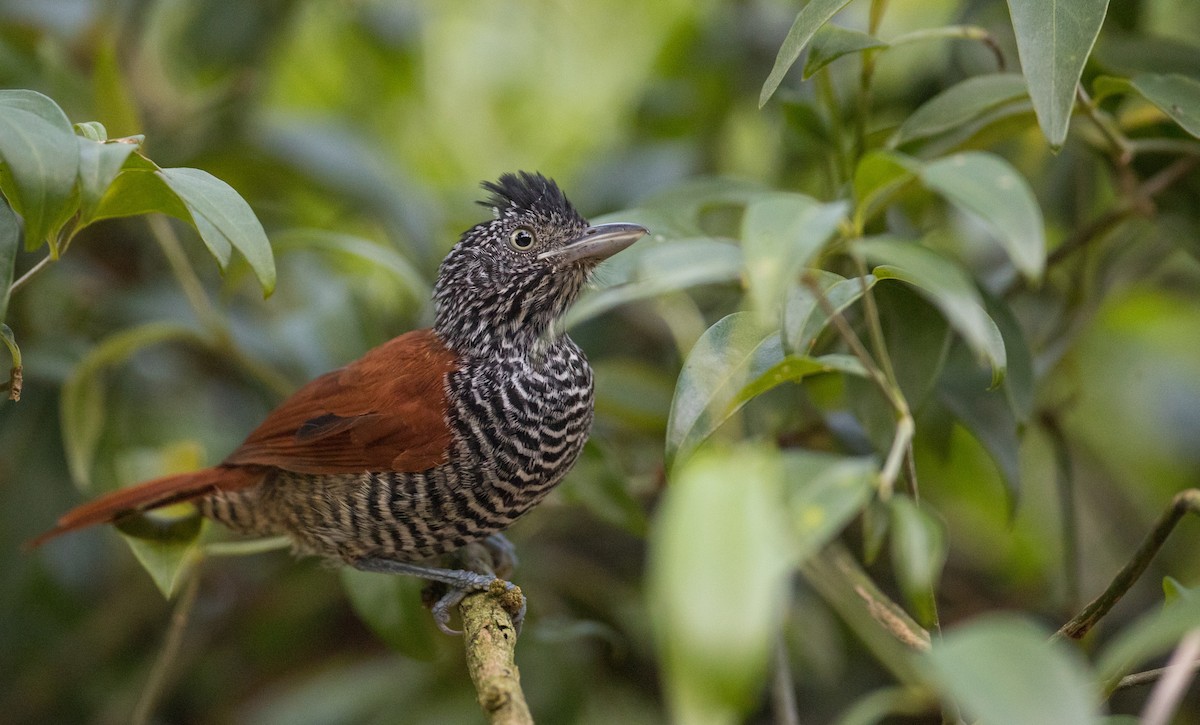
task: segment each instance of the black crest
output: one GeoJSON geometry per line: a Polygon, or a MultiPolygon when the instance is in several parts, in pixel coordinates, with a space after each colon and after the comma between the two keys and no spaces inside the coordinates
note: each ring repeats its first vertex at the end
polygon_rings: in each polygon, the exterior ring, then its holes
{"type": "Polygon", "coordinates": [[[571,218],[580,217],[565,195],[554,181],[537,172],[533,173],[522,171],[515,174],[506,172],[495,182],[483,182],[482,187],[491,194],[487,199],[479,202],[481,205],[497,208],[502,215],[505,211],[519,212],[531,212],[547,218],[557,216],[571,218]]]}

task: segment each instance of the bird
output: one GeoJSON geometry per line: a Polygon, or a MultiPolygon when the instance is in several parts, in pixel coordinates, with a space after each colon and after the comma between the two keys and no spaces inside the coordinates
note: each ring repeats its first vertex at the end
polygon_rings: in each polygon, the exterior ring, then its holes
{"type": "MultiPolygon", "coordinates": [[[[294,552],[366,571],[416,576],[449,588],[431,608],[437,626],[449,633],[450,610],[470,592],[489,589],[496,575],[437,566],[438,559],[476,541],[505,556],[513,552],[501,532],[543,499],[573,467],[590,433],[593,416],[593,373],[582,350],[560,326],[564,315],[581,294],[598,263],[646,236],[648,229],[633,223],[588,224],[552,178],[520,170],[483,183],[492,217],[466,230],[441,263],[433,290],[433,327],[407,332],[372,349],[353,362],[313,379],[284,400],[221,463],[201,470],[162,477],[109,493],[66,512],[33,545],[84,527],[113,522],[179,502],[193,502],[201,514],[245,536],[288,536],[294,552]]],[[[514,622],[524,617],[524,596],[514,622]]]]}

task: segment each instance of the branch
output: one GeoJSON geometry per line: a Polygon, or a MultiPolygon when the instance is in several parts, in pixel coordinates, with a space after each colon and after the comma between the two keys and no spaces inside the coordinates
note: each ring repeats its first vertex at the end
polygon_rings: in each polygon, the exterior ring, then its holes
{"type": "Polygon", "coordinates": [[[1083,638],[1099,620],[1103,618],[1140,577],[1179,521],[1187,512],[1200,514],[1200,489],[1188,489],[1177,494],[1147,535],[1133,557],[1118,573],[1105,590],[1056,633],[1055,637],[1083,638]]]}
{"type": "Polygon", "coordinates": [[[460,605],[468,671],[475,686],[478,701],[492,725],[532,725],[533,720],[520,685],[518,669],[514,662],[517,633],[508,610],[520,608],[520,589],[507,590],[502,580],[495,580],[489,590],[466,597],[460,605]]]}

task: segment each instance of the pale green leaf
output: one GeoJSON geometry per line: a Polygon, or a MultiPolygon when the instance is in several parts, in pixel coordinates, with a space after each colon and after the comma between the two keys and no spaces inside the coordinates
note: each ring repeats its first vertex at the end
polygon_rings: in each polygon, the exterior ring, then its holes
{"type": "Polygon", "coordinates": [[[852,355],[840,354],[829,354],[824,356],[814,357],[791,355],[785,357],[745,385],[734,400],[730,404],[730,414],[752,399],[785,382],[799,382],[812,375],[835,372],[863,377],[867,376],[866,370],[858,359],[852,355]]]}
{"type": "Polygon", "coordinates": [[[666,443],[666,460],[669,468],[685,458],[723,422],[741,406],[734,403],[743,387],[784,358],[779,333],[767,331],[755,323],[752,313],[742,312],[727,316],[710,327],[695,344],[682,368],[676,386],[668,423],[666,443]]]}
{"type": "Polygon", "coordinates": [[[180,586],[192,572],[196,564],[202,559],[203,555],[198,539],[207,521],[197,516],[192,516],[187,532],[175,537],[164,539],[145,538],[127,535],[123,537],[139,562],[148,573],[163,596],[169,599],[177,593],[180,586]]]}
{"type": "Polygon", "coordinates": [[[982,116],[989,111],[1010,102],[1027,97],[1026,81],[1020,74],[998,73],[970,77],[943,91],[923,104],[907,117],[888,144],[898,146],[907,142],[926,138],[958,128],[982,116]]]}
{"type": "Polygon", "coordinates": [[[30,102],[33,97],[46,98],[32,92],[0,91],[0,187],[13,209],[24,218],[26,249],[33,250],[47,242],[54,243],[53,237],[76,208],[75,185],[79,160],[78,146],[70,125],[59,109],[56,114],[39,104],[30,102]]]}
{"type": "Polygon", "coordinates": [[[955,154],[929,163],[919,172],[922,182],[960,208],[979,217],[987,224],[1018,270],[1030,281],[1039,280],[1045,267],[1045,239],[1042,215],[1036,199],[1027,181],[1006,161],[998,156],[982,151],[955,154]]]}
{"type": "Polygon", "coordinates": [[[14,279],[15,261],[20,249],[21,238],[19,224],[15,214],[5,199],[0,196],[0,323],[6,319],[11,287],[14,279]]]}
{"type": "Polygon", "coordinates": [[[255,273],[265,294],[269,295],[274,289],[276,277],[274,260],[270,244],[261,224],[250,207],[235,190],[223,181],[202,170],[189,168],[170,168],[157,172],[188,208],[193,223],[203,240],[218,260],[228,259],[227,249],[231,246],[241,252],[255,273]]]}
{"type": "Polygon", "coordinates": [[[786,74],[799,57],[801,53],[820,27],[826,23],[842,8],[848,4],[849,0],[810,0],[799,13],[780,47],[772,68],[761,90],[759,98],[759,107],[763,107],[778,88],[786,74]]]}
{"type": "Polygon", "coordinates": [[[79,147],[79,166],[78,173],[81,216],[80,227],[90,223],[105,194],[113,183],[129,155],[138,147],[134,144],[122,143],[105,143],[87,138],[80,137],[76,139],[79,147]]]}
{"type": "Polygon", "coordinates": [[[912,606],[915,618],[925,626],[931,626],[934,621],[934,593],[947,557],[948,547],[942,523],[906,496],[897,495],[890,501],[891,517],[890,528],[891,536],[890,547],[894,571],[901,589],[912,606]]]}
{"type": "Polygon", "coordinates": [[[344,589],[355,613],[381,640],[400,653],[421,660],[430,660],[437,651],[436,633],[431,625],[433,620],[421,602],[421,591],[426,583],[416,578],[360,571],[351,567],[341,567],[340,574],[344,589]]]}
{"type": "Polygon", "coordinates": [[[1045,136],[1054,149],[1061,147],[1066,137],[1079,79],[1106,15],[1109,0],[1008,0],[1021,63],[1039,123],[1045,136]]]}
{"type": "Polygon", "coordinates": [[[272,241],[275,254],[280,255],[293,250],[313,249],[337,256],[353,257],[367,262],[389,273],[414,300],[422,302],[428,299],[431,291],[430,284],[414,265],[394,248],[374,242],[369,239],[348,234],[316,229],[298,229],[274,235],[272,241]]]}
{"type": "MultiPolygon", "coordinates": [[[[814,292],[806,285],[796,285],[790,291],[784,308],[783,325],[785,349],[797,354],[807,354],[818,337],[831,320],[814,292]]],[[[816,270],[815,281],[830,307],[839,314],[862,297],[865,291],[874,286],[877,280],[873,274],[860,278],[845,279],[832,273],[816,270]]]]}
{"type": "Polygon", "coordinates": [[[1196,137],[1200,137],[1200,82],[1194,78],[1178,74],[1163,75],[1151,74],[1142,74],[1132,78],[1132,87],[1166,114],[1188,133],[1196,137]]]}
{"type": "Polygon", "coordinates": [[[1049,638],[1049,633],[1029,621],[1010,615],[985,615],[958,627],[935,641],[926,656],[935,682],[943,693],[960,705],[968,721],[988,725],[1095,725],[1099,722],[1097,697],[1086,664],[1077,652],[1049,638]]]}
{"type": "Polygon", "coordinates": [[[1122,676],[1130,672],[1142,663],[1173,648],[1186,633],[1200,628],[1200,596],[1177,597],[1158,610],[1148,613],[1122,629],[1103,650],[1097,662],[1097,668],[1101,681],[1109,688],[1122,676]]]}
{"type": "Polygon", "coordinates": [[[888,44],[869,34],[839,26],[828,22],[818,29],[811,39],[809,51],[802,73],[802,78],[807,79],[824,67],[841,57],[871,49],[886,48],[888,44]]]}
{"type": "Polygon", "coordinates": [[[777,451],[763,447],[729,451],[703,450],[691,458],[672,476],[651,531],[647,582],[654,632],[664,666],[665,687],[676,722],[737,722],[756,706],[785,609],[788,576],[787,529],[781,488],[782,468],[777,451]]]}
{"type": "Polygon", "coordinates": [[[784,484],[792,526],[792,562],[797,565],[814,554],[836,537],[851,519],[859,513],[869,500],[875,484],[877,474],[876,463],[871,458],[854,458],[806,451],[793,450],[783,452],[784,484]]]}
{"type": "Polygon", "coordinates": [[[879,265],[872,272],[880,279],[897,279],[911,285],[943,314],[949,323],[963,338],[974,353],[991,367],[993,387],[1003,379],[1006,367],[1006,355],[1003,338],[995,323],[986,312],[979,293],[970,277],[958,266],[948,259],[931,250],[916,243],[886,238],[862,240],[860,248],[869,261],[879,265]]]}

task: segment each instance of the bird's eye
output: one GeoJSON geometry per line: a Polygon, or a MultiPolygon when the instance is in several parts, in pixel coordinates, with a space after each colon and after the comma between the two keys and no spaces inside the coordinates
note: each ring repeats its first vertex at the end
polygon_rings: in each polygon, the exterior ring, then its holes
{"type": "Polygon", "coordinates": [[[523,228],[518,228],[510,235],[510,243],[513,248],[519,251],[527,251],[534,245],[534,236],[530,230],[523,228]]]}

